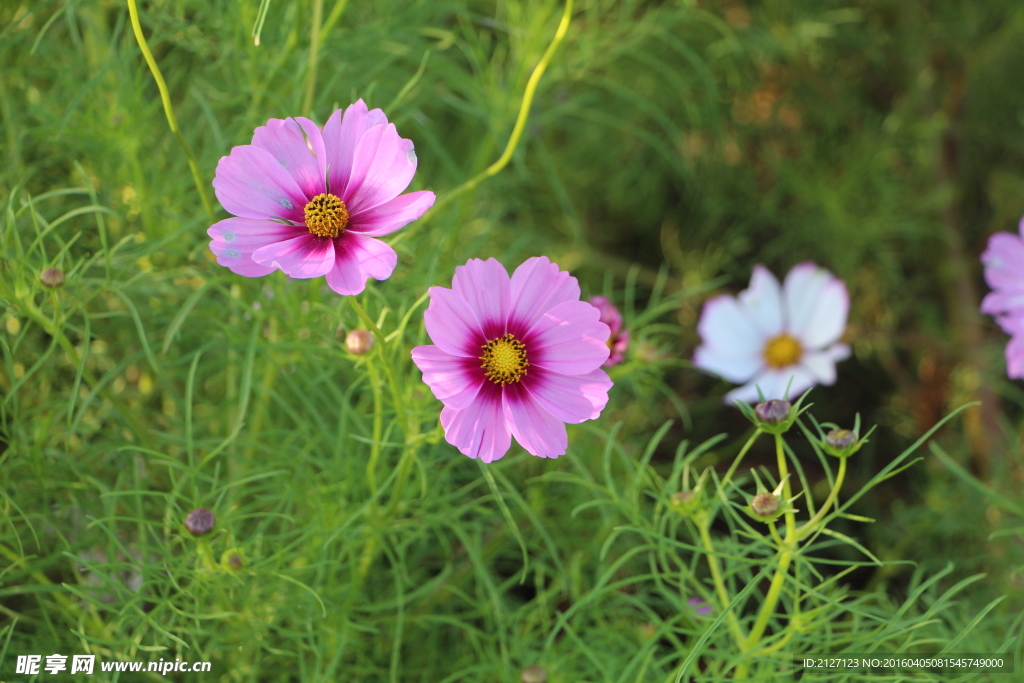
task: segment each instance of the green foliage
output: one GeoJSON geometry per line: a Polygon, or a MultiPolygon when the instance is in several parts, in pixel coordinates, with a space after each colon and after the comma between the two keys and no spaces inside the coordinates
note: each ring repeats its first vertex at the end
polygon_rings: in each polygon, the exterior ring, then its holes
{"type": "MultiPolygon", "coordinates": [[[[238,277],[211,262],[203,204],[120,1],[50,1],[0,4],[0,298],[4,319],[0,337],[0,676],[12,675],[16,654],[96,653],[100,660],[209,660],[221,680],[516,681],[525,667],[541,664],[552,682],[776,679],[800,652],[1016,652],[1022,666],[1021,450],[1017,436],[1024,394],[1002,379],[999,337],[977,315],[980,286],[974,257],[991,231],[1012,229],[1024,210],[1023,12],[1017,2],[710,3],[583,0],[541,84],[509,167],[389,239],[400,255],[395,276],[350,301],[316,281],[238,277]],[[541,252],[575,272],[587,293],[604,293],[621,305],[633,337],[628,361],[610,371],[617,385],[601,421],[571,428],[569,454],[556,461],[535,459],[515,447],[502,461],[482,468],[443,441],[439,407],[409,359],[409,348],[427,341],[421,322],[426,287],[450,284],[453,266],[493,254],[509,267],[541,252]],[[771,489],[784,479],[736,411],[721,404],[721,385],[687,368],[700,303],[708,290],[745,281],[755,261],[782,270],[815,259],[848,281],[855,302],[849,336],[855,351],[835,387],[815,391],[815,414],[843,426],[859,411],[882,426],[847,466],[790,431],[784,453],[800,523],[821,513],[822,530],[791,549],[741,512],[756,487],[736,466],[742,458],[771,489]],[[949,423],[922,463],[904,472],[911,445],[949,411],[977,398],[983,402],[949,423]],[[381,336],[367,356],[344,351],[345,331],[376,327],[381,336]],[[182,522],[198,506],[215,512],[215,530],[196,539],[182,522]],[[681,516],[672,495],[700,480],[702,505],[681,516]],[[39,281],[48,266],[65,272],[60,288],[39,281]],[[693,610],[692,597],[714,606],[706,617],[693,610]],[[849,466],[844,488],[833,469],[849,466]]],[[[449,192],[487,169],[504,151],[533,68],[550,44],[564,6],[553,2],[244,2],[161,0],[139,5],[141,24],[200,174],[208,184],[219,159],[269,118],[307,114],[318,121],[360,97],[381,108],[416,145],[420,166],[413,188],[449,192]]]]}

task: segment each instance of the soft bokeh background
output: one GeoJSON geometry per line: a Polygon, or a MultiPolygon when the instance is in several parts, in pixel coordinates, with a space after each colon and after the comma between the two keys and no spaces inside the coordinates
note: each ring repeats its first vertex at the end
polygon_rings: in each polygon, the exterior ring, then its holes
{"type": "MultiPolygon", "coordinates": [[[[569,33],[542,81],[524,137],[509,167],[417,225],[398,241],[399,269],[363,299],[391,330],[428,285],[449,285],[453,267],[472,257],[496,256],[509,267],[544,253],[579,277],[586,294],[606,294],[624,310],[635,341],[601,421],[571,429],[571,454],[555,462],[532,459],[515,446],[488,482],[477,465],[437,438],[435,402],[400,348],[388,358],[402,374],[403,402],[425,432],[411,482],[367,508],[366,465],[373,403],[364,366],[339,346],[356,316],[319,282],[240,278],[213,264],[205,231],[209,224],[120,1],[4,1],[0,6],[0,192],[4,233],[1,449],[0,672],[21,652],[84,652],[86,642],[113,657],[211,659],[221,680],[515,680],[521,667],[543,662],[554,680],[665,680],[687,640],[657,630],[675,607],[631,553],[637,540],[610,534],[629,516],[603,497],[618,476],[640,480],[633,468],[657,429],[671,419],[651,458],[668,475],[678,444],[729,433],[701,462],[729,462],[749,428],[737,411],[721,404],[728,386],[689,367],[701,304],[709,294],[742,290],[756,262],[781,275],[798,261],[815,260],[846,281],[853,303],[846,339],[854,349],[834,385],[811,393],[819,420],[880,425],[870,444],[852,463],[853,491],[948,412],[970,401],[982,402],[943,428],[918,464],[859,501],[854,511],[878,522],[842,526],[881,559],[917,562],[860,568],[843,578],[848,591],[881,591],[899,604],[920,580],[952,565],[935,590],[981,572],[944,619],[954,634],[996,596],[1006,598],[976,629],[972,652],[995,651],[1024,607],[1024,543],[1013,507],[1024,504],[1024,390],[1005,378],[1002,332],[976,310],[985,290],[977,257],[994,231],[1016,229],[1024,203],[1024,9],[1017,0],[690,2],[578,1],[569,33]],[[248,571],[238,575],[194,573],[196,547],[179,523],[197,505],[214,509],[222,528],[210,552],[241,548],[248,571]],[[43,292],[36,275],[53,263],[69,272],[59,293],[43,292]],[[59,335],[31,320],[28,303],[58,320],[59,335]],[[1000,500],[967,483],[967,472],[1004,497],[1000,500]]],[[[417,146],[420,167],[413,187],[443,193],[487,167],[504,148],[531,70],[551,39],[563,6],[541,0],[502,2],[313,0],[270,2],[258,47],[251,36],[259,4],[229,0],[157,0],[140,6],[144,29],[169,86],[177,117],[208,184],[218,160],[269,118],[305,114],[319,121],[360,97],[384,111],[417,146]],[[311,60],[311,27],[317,17],[324,31],[311,60]]],[[[399,459],[401,435],[389,411],[379,479],[386,479],[399,459]]],[[[424,341],[417,308],[409,321],[407,347],[424,341]]],[[[754,462],[771,458],[767,445],[750,454],[754,462]]],[[[824,476],[808,459],[811,482],[824,476]]]]}

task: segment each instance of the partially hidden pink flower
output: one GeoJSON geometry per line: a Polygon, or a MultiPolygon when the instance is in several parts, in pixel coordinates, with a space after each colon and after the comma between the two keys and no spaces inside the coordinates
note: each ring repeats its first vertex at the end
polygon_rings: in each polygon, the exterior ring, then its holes
{"type": "Polygon", "coordinates": [[[782,399],[797,396],[816,384],[831,385],[836,381],[835,363],[849,357],[850,347],[838,342],[845,329],[849,307],[849,296],[844,283],[826,270],[812,263],[805,262],[792,267],[781,287],[775,276],[762,266],[755,266],[749,287],[738,296],[720,295],[705,302],[698,325],[702,341],[693,358],[694,365],[732,382],[744,384],[725,395],[727,404],[737,400],[752,402],[758,401],[758,387],[766,399],[782,399]]]}
{"type": "MultiPolygon", "coordinates": [[[[1024,379],[1024,239],[1011,233],[999,232],[990,237],[987,250],[981,255],[986,281],[993,291],[985,296],[980,307],[981,312],[994,316],[1001,328],[1012,336],[1005,349],[1005,355],[1008,378],[1024,379]]],[[[1019,233],[1024,237],[1024,218],[1019,225],[1019,233]]]]}
{"type": "Polygon", "coordinates": [[[687,603],[694,613],[700,616],[705,616],[712,611],[713,607],[701,598],[696,597],[688,599],[687,603]]]}
{"type": "Polygon", "coordinates": [[[578,423],[597,418],[606,404],[612,382],[600,367],[609,356],[609,327],[600,321],[600,310],[581,300],[577,280],[544,257],[533,257],[521,264],[510,278],[503,265],[494,259],[473,259],[456,268],[451,288],[430,287],[430,303],[424,315],[426,330],[433,344],[414,348],[411,356],[437,399],[445,403],[440,417],[447,441],[469,457],[491,462],[500,458],[509,450],[512,435],[531,455],[554,458],[567,452],[566,423],[578,423]]]}
{"type": "Polygon", "coordinates": [[[616,365],[622,361],[629,344],[629,331],[623,328],[623,319],[621,314],[611,301],[603,296],[593,296],[588,300],[592,305],[598,308],[601,314],[600,321],[609,326],[611,333],[607,343],[610,349],[609,358],[604,362],[604,367],[610,367],[616,365]]]}
{"type": "Polygon", "coordinates": [[[387,280],[397,263],[394,249],[376,238],[391,233],[420,217],[434,203],[435,195],[427,190],[403,194],[418,167],[412,141],[402,138],[380,109],[369,110],[361,99],[344,111],[334,111],[322,130],[306,118],[273,119],[255,130],[251,144],[234,147],[219,163],[213,183],[219,201],[233,217],[218,222],[207,230],[217,262],[242,276],[259,277],[280,269],[293,279],[326,276],[326,283],[338,294],[359,294],[369,277],[387,280]]]}

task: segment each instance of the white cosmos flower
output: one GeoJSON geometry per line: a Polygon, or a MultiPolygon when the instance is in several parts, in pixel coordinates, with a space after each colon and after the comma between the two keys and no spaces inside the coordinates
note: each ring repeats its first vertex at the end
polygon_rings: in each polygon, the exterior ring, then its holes
{"type": "Polygon", "coordinates": [[[837,343],[845,329],[849,307],[849,296],[844,283],[825,269],[808,262],[793,266],[781,287],[774,275],[761,265],[755,266],[749,287],[736,297],[722,294],[705,302],[698,327],[702,343],[695,352],[693,363],[698,367],[742,386],[728,393],[725,398],[727,403],[739,400],[754,402],[758,400],[758,386],[766,399],[783,399],[789,385],[789,397],[794,398],[816,384],[831,385],[836,381],[835,363],[848,358],[850,351],[848,345],[837,343]]]}

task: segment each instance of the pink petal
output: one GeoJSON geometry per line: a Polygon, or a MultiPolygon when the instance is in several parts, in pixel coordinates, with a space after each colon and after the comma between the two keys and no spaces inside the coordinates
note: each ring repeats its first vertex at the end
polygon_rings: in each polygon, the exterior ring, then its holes
{"type": "Polygon", "coordinates": [[[980,307],[980,312],[992,315],[997,315],[1014,312],[1024,311],[1024,290],[1016,290],[1007,288],[1002,290],[990,292],[984,297],[980,307]]]}
{"type": "Polygon", "coordinates": [[[349,183],[344,192],[343,199],[353,212],[360,212],[376,207],[397,197],[407,188],[416,171],[417,161],[412,141],[399,137],[394,124],[373,126],[361,138],[355,154],[349,183]]]}
{"type": "Polygon", "coordinates": [[[522,385],[536,402],[554,417],[561,421],[574,424],[597,418],[607,403],[612,382],[606,373],[599,369],[584,375],[570,377],[546,371],[539,368],[530,368],[527,375],[521,380],[522,385]]]}
{"type": "Polygon", "coordinates": [[[258,263],[279,268],[291,277],[299,279],[315,278],[327,274],[335,263],[335,251],[332,239],[317,237],[308,233],[289,240],[262,247],[253,253],[253,259],[258,263]]]}
{"type": "Polygon", "coordinates": [[[329,184],[331,192],[341,197],[349,183],[355,153],[361,138],[371,127],[387,123],[387,118],[379,108],[368,112],[365,102],[361,99],[345,109],[343,118],[341,110],[337,110],[329,117],[322,134],[327,155],[329,184]]]}
{"type": "Polygon", "coordinates": [[[850,302],[845,284],[825,269],[811,263],[802,263],[793,267],[787,275],[783,287],[788,317],[788,331],[800,341],[806,349],[819,349],[837,341],[845,329],[850,302]]]}
{"type": "Polygon", "coordinates": [[[502,412],[501,390],[495,385],[488,382],[482,388],[477,398],[464,409],[458,410],[447,406],[442,409],[440,419],[447,441],[458,448],[462,453],[472,458],[480,458],[485,464],[500,459],[508,450],[511,444],[511,435],[502,412]]]}
{"type": "Polygon", "coordinates": [[[989,239],[988,246],[981,256],[981,260],[984,265],[984,273],[986,282],[994,289],[998,290],[1003,289],[1014,294],[1024,293],[1024,241],[1018,236],[1003,232],[999,232],[992,235],[989,239]]]}
{"type": "Polygon", "coordinates": [[[321,134],[315,123],[306,118],[295,117],[284,120],[276,119],[269,120],[266,126],[259,127],[254,132],[252,144],[269,152],[291,175],[307,199],[326,191],[326,155],[321,134]]]}
{"type": "Polygon", "coordinates": [[[539,318],[530,329],[516,336],[523,340],[530,364],[565,375],[583,375],[599,368],[611,354],[606,342],[610,334],[608,326],[599,321],[599,311],[587,302],[577,301],[568,301],[555,306],[539,318]]]}
{"type": "Polygon", "coordinates": [[[291,239],[308,233],[306,228],[264,220],[232,217],[218,222],[209,228],[207,232],[212,239],[210,248],[217,257],[218,264],[227,267],[237,274],[249,277],[262,276],[274,271],[276,267],[257,264],[252,258],[253,252],[262,247],[291,239]]]}
{"type": "Polygon", "coordinates": [[[782,294],[778,281],[773,274],[761,265],[755,265],[749,287],[738,295],[739,304],[743,308],[748,320],[758,328],[765,337],[773,337],[778,335],[782,332],[784,323],[782,305],[782,294]]]}
{"type": "Polygon", "coordinates": [[[553,458],[564,455],[567,449],[567,433],[565,424],[546,410],[519,384],[506,385],[502,394],[504,417],[518,443],[532,455],[553,458]]]}
{"type": "Polygon", "coordinates": [[[352,215],[348,226],[348,230],[371,236],[383,236],[391,233],[418,219],[434,204],[435,196],[433,192],[427,191],[418,191],[404,194],[373,208],[352,215]]]}
{"type": "Polygon", "coordinates": [[[568,301],[578,301],[580,297],[580,289],[576,279],[542,256],[527,259],[514,272],[511,279],[511,310],[508,321],[509,328],[526,329],[533,325],[537,318],[558,304],[568,301]]]}
{"type": "Polygon", "coordinates": [[[615,337],[622,328],[623,320],[622,315],[610,300],[603,296],[593,296],[587,301],[592,305],[596,307],[600,312],[600,320],[609,326],[611,332],[611,336],[615,337]]]}
{"type": "Polygon", "coordinates": [[[1005,349],[1005,355],[1007,367],[1007,374],[1010,379],[1024,379],[1024,335],[1016,335],[1011,338],[1005,349]]]}
{"type": "Polygon", "coordinates": [[[493,257],[485,261],[478,259],[471,259],[464,265],[456,267],[453,282],[452,290],[468,304],[481,324],[482,331],[486,340],[494,339],[505,334],[507,317],[510,306],[510,279],[503,265],[493,257]]]}
{"type": "Polygon", "coordinates": [[[482,354],[481,347],[488,340],[485,336],[481,325],[470,305],[460,296],[451,290],[443,287],[431,287],[429,291],[430,303],[424,314],[425,327],[429,336],[433,343],[449,354],[477,359],[482,354]]]}
{"type": "Polygon", "coordinates": [[[256,219],[269,219],[280,218],[304,225],[304,207],[308,200],[289,172],[267,150],[250,145],[234,147],[228,156],[220,158],[213,183],[217,198],[228,212],[237,216],[256,219]]]}
{"type": "Polygon", "coordinates": [[[477,396],[485,380],[481,370],[479,360],[449,355],[433,344],[413,348],[411,353],[414,362],[423,374],[423,380],[430,388],[435,397],[447,406],[458,410],[465,409],[477,396]]]}
{"type": "Polygon", "coordinates": [[[335,261],[332,268],[327,274],[327,283],[335,292],[345,295],[354,295],[362,292],[369,277],[379,280],[384,280],[390,277],[397,263],[397,255],[393,248],[379,240],[347,231],[334,240],[335,250],[335,261]]]}

